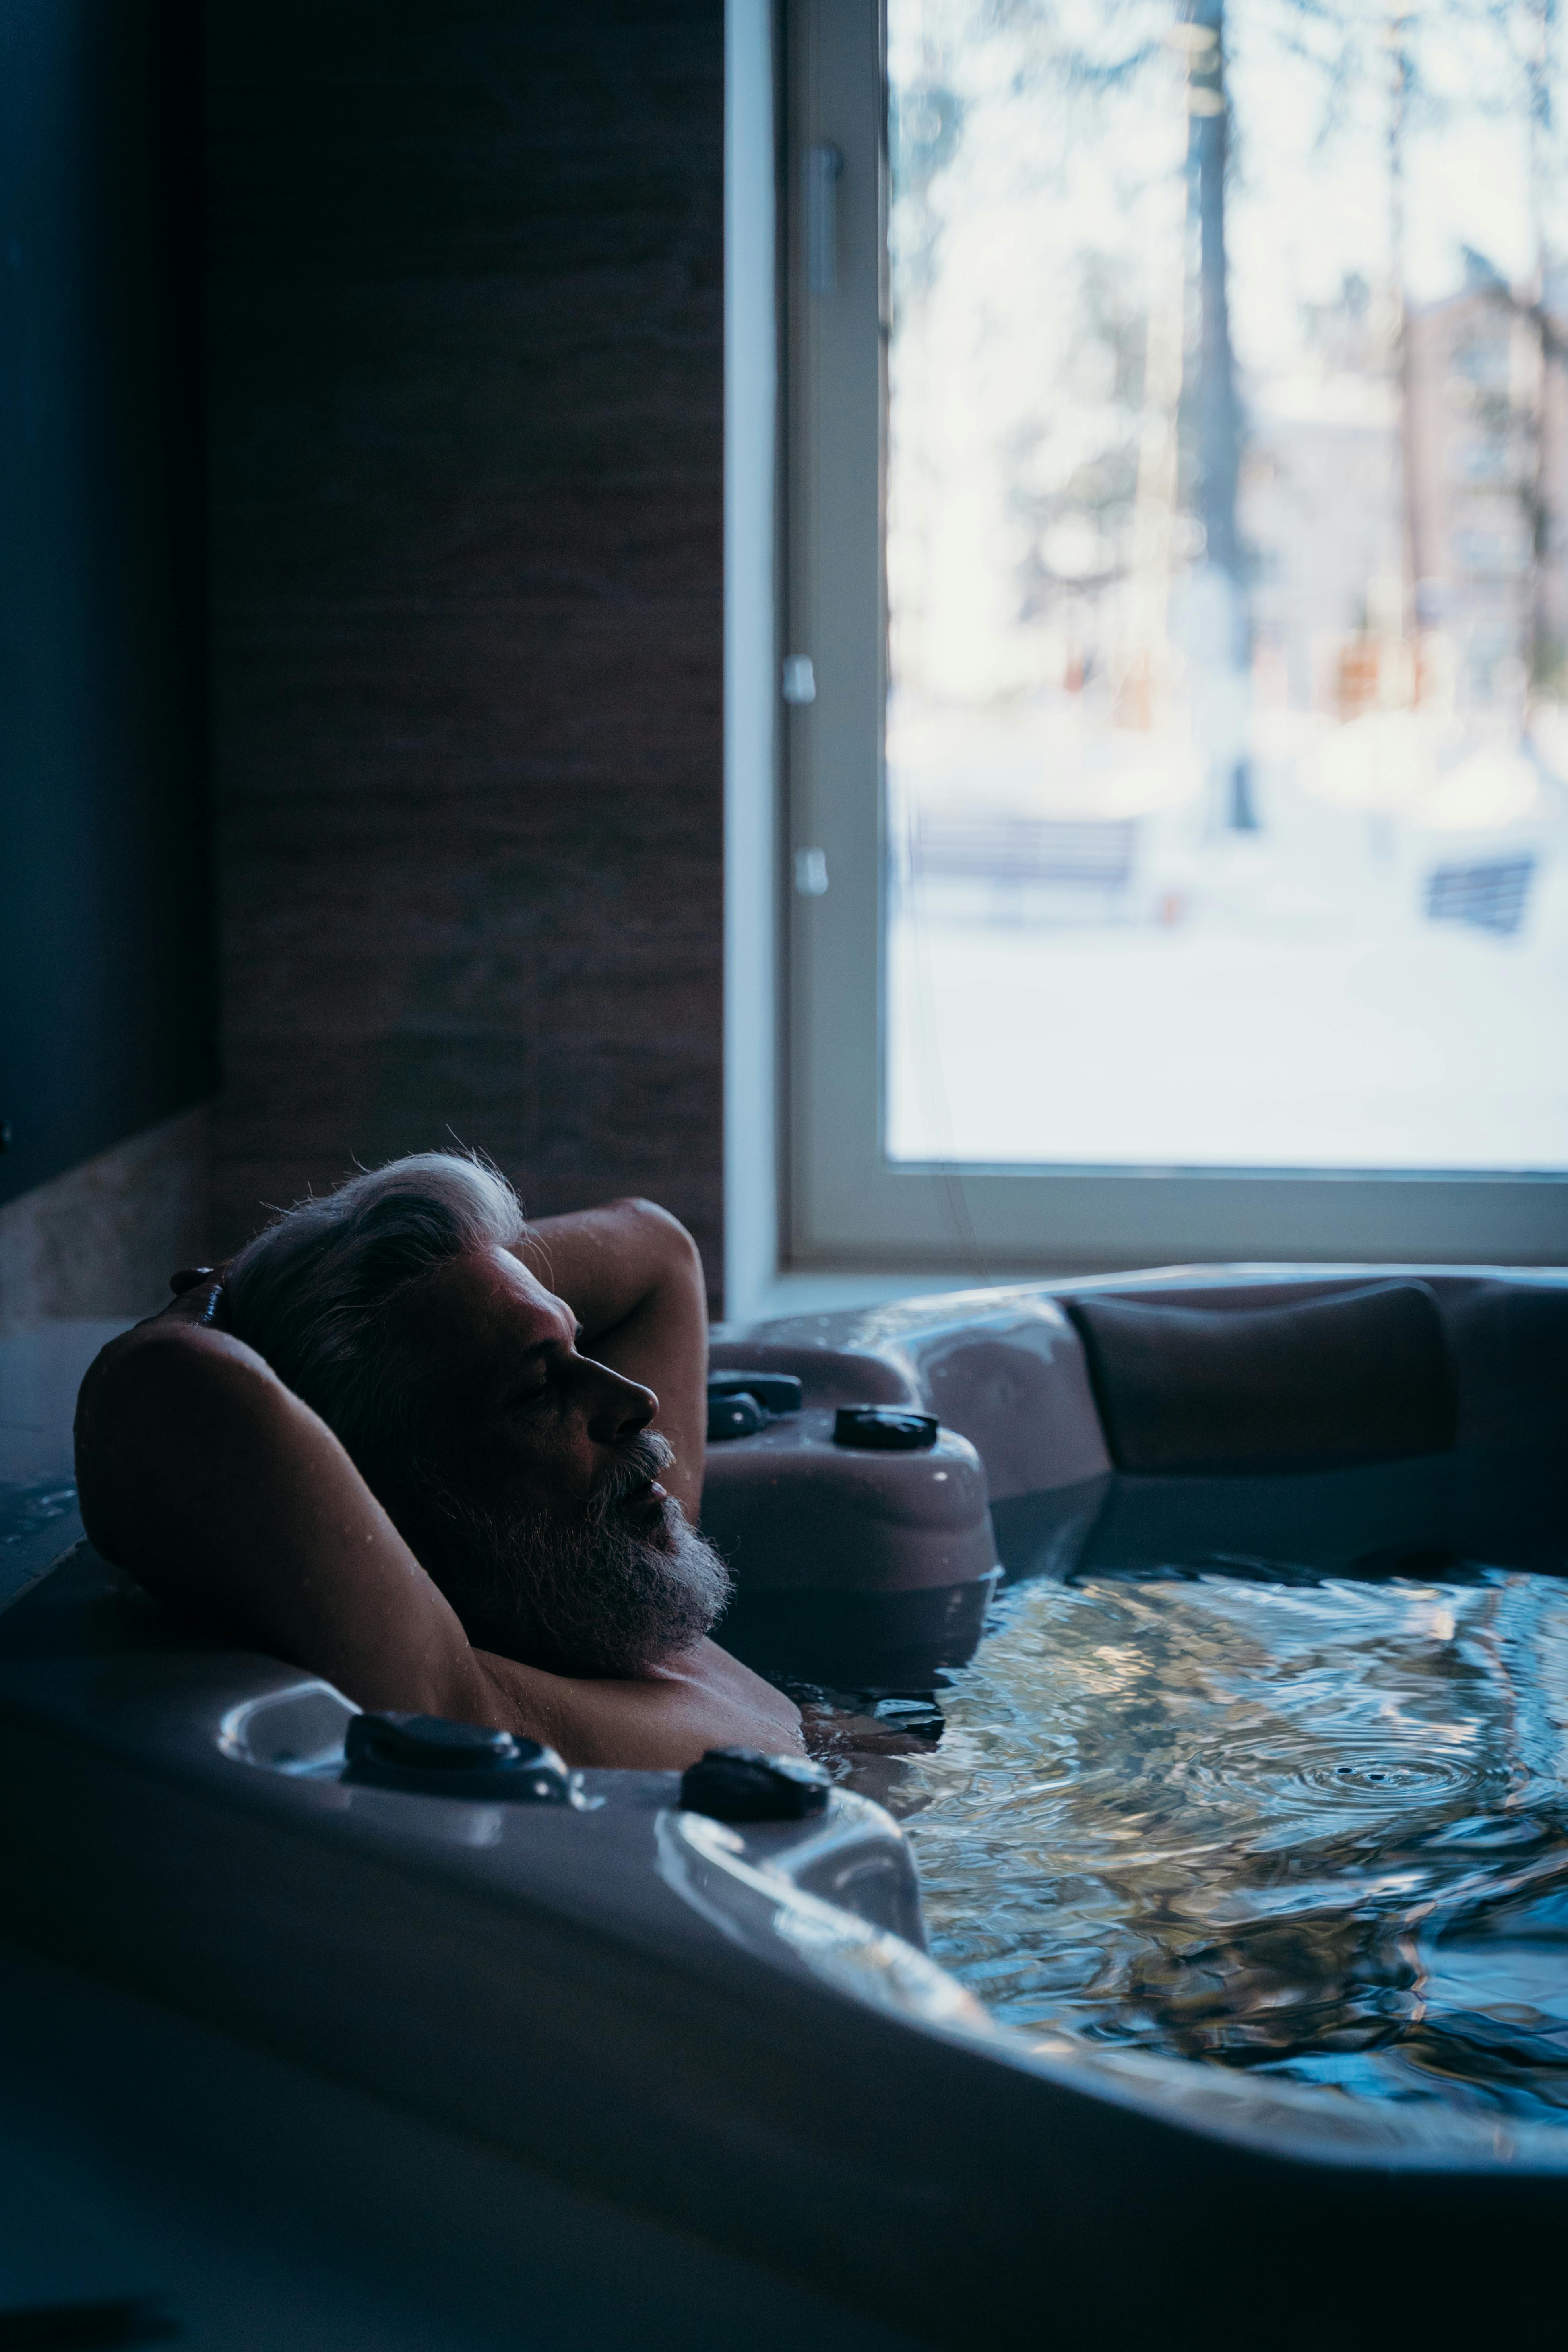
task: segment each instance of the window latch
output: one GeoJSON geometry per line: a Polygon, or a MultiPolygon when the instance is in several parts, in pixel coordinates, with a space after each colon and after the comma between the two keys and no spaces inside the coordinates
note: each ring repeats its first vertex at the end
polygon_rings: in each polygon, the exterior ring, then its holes
{"type": "Polygon", "coordinates": [[[845,166],[842,152],[830,142],[813,144],[806,150],[806,252],[808,292],[815,297],[832,296],[837,290],[837,184],[845,166]]]}
{"type": "Polygon", "coordinates": [[[826,852],[819,846],[798,848],[795,854],[795,879],[797,895],[813,898],[825,895],[829,887],[826,852]]]}

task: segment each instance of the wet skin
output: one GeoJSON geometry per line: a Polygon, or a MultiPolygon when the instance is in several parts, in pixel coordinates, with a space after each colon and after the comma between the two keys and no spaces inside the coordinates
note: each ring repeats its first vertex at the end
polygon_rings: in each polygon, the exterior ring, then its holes
{"type": "MultiPolygon", "coordinates": [[[[799,1750],[801,1723],[794,1706],[709,1640],[626,1682],[556,1675],[476,1646],[331,1431],[247,1346],[221,1329],[221,1293],[209,1278],[106,1349],[85,1381],[78,1416],[78,1467],[84,1521],[94,1542],[157,1595],[325,1676],[362,1706],[436,1713],[543,1738],[574,1764],[681,1767],[710,1745],[739,1741],[773,1751],[799,1750]]],[[[651,1204],[630,1202],[536,1225],[520,1253],[480,1252],[441,1267],[396,1302],[401,1333],[445,1366],[431,1437],[450,1474],[482,1506],[526,1504],[571,1522],[630,1434],[653,1426],[677,1449],[662,1486],[692,1516],[701,1492],[706,1333],[700,1261],[684,1230],[651,1204]]],[[[665,1508],[653,1482],[627,1506],[651,1532],[665,1508]]]]}

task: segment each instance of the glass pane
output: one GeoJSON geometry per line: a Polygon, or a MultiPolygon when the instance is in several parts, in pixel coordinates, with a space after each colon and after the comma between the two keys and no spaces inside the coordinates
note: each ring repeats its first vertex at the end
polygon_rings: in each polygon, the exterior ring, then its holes
{"type": "Polygon", "coordinates": [[[889,501],[887,1144],[894,1160],[1214,1167],[1563,1171],[1568,1160],[1568,197],[1554,0],[1434,0],[1417,12],[1303,0],[889,0],[891,334],[889,501]]]}

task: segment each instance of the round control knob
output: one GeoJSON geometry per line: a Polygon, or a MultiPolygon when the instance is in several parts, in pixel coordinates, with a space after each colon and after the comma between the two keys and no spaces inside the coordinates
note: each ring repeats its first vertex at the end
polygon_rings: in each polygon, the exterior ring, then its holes
{"type": "Polygon", "coordinates": [[[427,1715],[391,1712],[360,1714],[350,1721],[345,1734],[346,1778],[355,1783],[399,1789],[412,1792],[504,1799],[512,1801],[565,1804],[572,1801],[572,1780],[561,1757],[540,1743],[505,1732],[427,1715]]]}
{"type": "Polygon", "coordinates": [[[835,1416],[834,1443],[839,1446],[879,1451],[926,1451],[936,1445],[941,1423],[935,1416],[891,1405],[840,1406],[835,1416]]]}
{"type": "Polygon", "coordinates": [[[767,1426],[770,1416],[767,1411],[750,1391],[734,1391],[716,1396],[710,1391],[707,1409],[707,1438],[710,1443],[755,1434],[767,1426]]]}
{"type": "Polygon", "coordinates": [[[682,1775],[680,1801],[683,1808],[727,1822],[755,1822],[805,1819],[826,1811],[832,1784],[824,1768],[803,1758],[775,1757],[742,1746],[711,1748],[682,1775]]]}

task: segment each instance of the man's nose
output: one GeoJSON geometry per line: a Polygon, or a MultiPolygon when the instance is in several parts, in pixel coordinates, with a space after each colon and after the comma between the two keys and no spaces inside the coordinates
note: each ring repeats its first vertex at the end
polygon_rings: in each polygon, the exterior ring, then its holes
{"type": "Polygon", "coordinates": [[[587,1405],[588,1433],[596,1443],[611,1444],[626,1440],[647,1427],[658,1412],[658,1398],[654,1391],[591,1360],[584,1366],[594,1377],[587,1405]]]}

